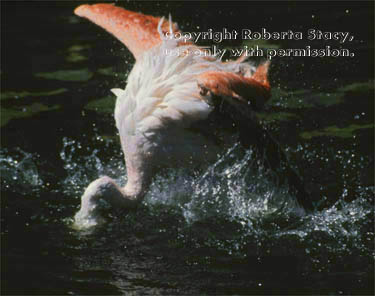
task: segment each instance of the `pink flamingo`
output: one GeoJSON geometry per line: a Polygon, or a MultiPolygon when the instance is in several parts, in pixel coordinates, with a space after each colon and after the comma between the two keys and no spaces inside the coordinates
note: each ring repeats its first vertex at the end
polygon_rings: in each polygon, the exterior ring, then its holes
{"type": "Polygon", "coordinates": [[[121,188],[110,178],[106,176],[93,181],[87,188],[82,197],[81,208],[75,217],[76,222],[83,224],[91,219],[97,219],[97,204],[103,199],[117,207],[133,208],[139,204],[147,192],[153,176],[158,168],[175,163],[179,166],[204,162],[216,156],[218,151],[217,141],[212,140],[212,135],[224,142],[233,136],[220,130],[220,124],[213,114],[219,109],[219,105],[225,102],[235,117],[239,114],[250,121],[255,120],[254,109],[259,109],[270,96],[270,87],[267,77],[269,62],[265,63],[256,68],[245,62],[245,57],[240,57],[237,61],[223,62],[214,57],[206,55],[203,49],[190,42],[180,42],[172,38],[167,38],[166,33],[178,32],[177,25],[162,18],[155,17],[129,11],[111,4],[80,5],[75,11],[78,16],[85,17],[111,33],[125,45],[134,55],[136,62],[127,80],[126,89],[112,89],[117,98],[115,112],[115,118],[125,156],[127,175],[127,185],[121,188]],[[175,50],[181,54],[166,54],[175,50]]]}

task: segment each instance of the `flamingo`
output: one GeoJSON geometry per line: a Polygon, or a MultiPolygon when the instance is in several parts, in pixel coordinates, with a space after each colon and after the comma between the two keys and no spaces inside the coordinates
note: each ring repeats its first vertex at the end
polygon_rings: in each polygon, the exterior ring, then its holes
{"type": "MultiPolygon", "coordinates": [[[[226,118],[230,118],[230,125],[237,124],[240,117],[245,129],[244,143],[251,138],[264,139],[264,134],[259,130],[254,114],[270,97],[270,85],[267,77],[269,62],[265,62],[256,68],[247,62],[243,56],[233,61],[223,62],[215,57],[206,54],[204,49],[187,40],[181,41],[166,36],[178,32],[178,25],[169,20],[130,11],[112,4],[86,4],[75,8],[75,14],[88,19],[112,34],[126,46],[135,57],[136,62],[127,79],[126,89],[111,89],[117,98],[114,115],[125,157],[127,176],[127,184],[123,187],[118,186],[113,179],[107,176],[102,177],[89,184],[81,199],[81,208],[75,216],[76,223],[84,224],[91,219],[97,220],[99,215],[99,204],[104,200],[112,206],[120,208],[136,208],[143,199],[157,170],[166,165],[194,165],[209,161],[216,156],[221,146],[226,146],[235,138],[225,127],[226,118]],[[175,51],[180,54],[166,54],[175,51]]],[[[277,150],[275,142],[271,141],[271,146],[277,150]]],[[[292,179],[297,181],[296,175],[292,173],[292,179]]],[[[306,204],[304,195],[300,200],[306,204]]]]}

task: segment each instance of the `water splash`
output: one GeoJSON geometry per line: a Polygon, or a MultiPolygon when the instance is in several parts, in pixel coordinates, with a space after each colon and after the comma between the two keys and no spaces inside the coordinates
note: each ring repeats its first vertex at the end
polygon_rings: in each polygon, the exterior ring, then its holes
{"type": "Polygon", "coordinates": [[[9,151],[6,149],[1,149],[0,152],[1,181],[2,187],[7,190],[16,191],[22,194],[28,194],[31,192],[36,192],[40,189],[38,188],[43,185],[43,181],[39,173],[36,161],[39,157],[37,154],[29,153],[18,148],[13,151],[9,151]]]}
{"type": "MultiPolygon", "coordinates": [[[[144,205],[163,205],[179,209],[188,225],[198,221],[213,219],[219,216],[243,226],[242,232],[247,235],[256,233],[279,238],[285,236],[296,235],[301,239],[317,231],[324,232],[334,240],[338,237],[351,240],[361,231],[353,226],[360,225],[368,216],[373,214],[373,210],[368,200],[370,188],[359,189],[358,198],[351,202],[345,202],[345,191],[340,199],[333,205],[319,212],[301,218],[300,209],[294,197],[288,193],[287,187],[280,187],[273,184],[268,172],[254,159],[252,150],[244,151],[239,145],[235,145],[224,154],[213,164],[204,170],[197,173],[182,169],[172,170],[157,175],[144,201],[144,205]],[[351,223],[350,231],[345,228],[356,217],[357,223],[351,223]]],[[[126,182],[126,170],[121,154],[104,161],[99,158],[97,149],[92,150],[85,156],[77,156],[77,152],[81,146],[80,142],[63,138],[63,148],[60,155],[64,162],[68,175],[66,179],[62,181],[62,187],[65,193],[79,198],[87,185],[93,180],[103,175],[109,175],[122,185],[126,182]]]]}
{"type": "MultiPolygon", "coordinates": [[[[344,256],[353,252],[367,258],[374,255],[371,246],[374,236],[372,224],[374,220],[374,208],[372,202],[374,187],[357,186],[356,198],[347,202],[345,187],[337,202],[332,205],[312,214],[301,217],[295,199],[287,193],[287,187],[279,187],[272,183],[266,170],[254,159],[252,150],[245,151],[236,144],[224,154],[214,163],[202,171],[193,173],[184,169],[172,170],[157,175],[144,202],[149,214],[159,216],[160,207],[175,208],[185,222],[184,228],[179,230],[177,240],[185,241],[194,227],[202,221],[214,226],[219,220],[228,225],[235,224],[235,234],[224,239],[221,234],[215,233],[201,243],[211,248],[246,257],[249,253],[245,250],[251,240],[257,247],[254,251],[260,258],[273,252],[274,248],[286,240],[301,244],[305,255],[309,256],[317,269],[327,266],[330,256],[344,256]]],[[[104,157],[100,154],[100,149],[83,148],[83,144],[76,140],[63,138],[63,144],[59,155],[64,165],[66,176],[58,185],[60,192],[68,198],[60,203],[77,203],[86,187],[91,181],[103,175],[109,175],[122,185],[126,182],[126,171],[122,155],[119,149],[112,156],[104,157]]],[[[8,189],[13,187],[19,193],[42,192],[46,189],[39,172],[39,155],[21,151],[8,151],[2,148],[0,155],[2,178],[2,185],[8,189]]],[[[110,140],[95,136],[93,140],[111,146],[110,140]]],[[[121,216],[115,223],[124,223],[121,216]]],[[[309,157],[314,158],[310,152],[309,157]]]]}
{"type": "MultiPolygon", "coordinates": [[[[122,153],[118,152],[118,157],[114,156],[110,157],[107,163],[98,156],[100,149],[90,149],[89,147],[85,147],[85,151],[82,152],[84,146],[77,140],[69,139],[65,136],[62,140],[63,146],[60,153],[60,157],[64,164],[64,168],[67,173],[67,177],[61,181],[61,186],[64,194],[79,198],[89,183],[101,176],[107,175],[115,179],[118,184],[123,185],[125,182],[124,176],[126,176],[125,164],[121,157],[122,153]]],[[[96,135],[92,140],[100,142],[105,142],[105,146],[108,148],[112,142],[108,139],[104,141],[102,137],[96,135]]]]}
{"type": "Polygon", "coordinates": [[[153,184],[149,193],[146,197],[146,202],[153,204],[161,203],[180,207],[187,222],[189,223],[217,216],[225,216],[232,220],[241,221],[241,224],[251,225],[254,218],[266,215],[271,215],[277,212],[287,214],[295,213],[297,215],[301,214],[301,210],[293,197],[287,193],[287,187],[278,187],[272,183],[269,174],[261,164],[254,159],[254,154],[252,150],[245,151],[237,143],[218,159],[218,160],[203,171],[194,175],[183,170],[171,171],[166,178],[159,177],[153,184]]]}

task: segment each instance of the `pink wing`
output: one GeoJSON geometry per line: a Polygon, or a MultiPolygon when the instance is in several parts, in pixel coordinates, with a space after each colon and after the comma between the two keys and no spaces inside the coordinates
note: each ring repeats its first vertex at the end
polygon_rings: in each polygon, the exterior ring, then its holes
{"type": "Polygon", "coordinates": [[[254,110],[259,110],[270,97],[270,86],[267,77],[269,62],[266,62],[258,67],[256,71],[252,77],[245,77],[239,74],[229,72],[209,71],[198,76],[198,83],[202,90],[202,95],[209,91],[216,96],[233,99],[228,101],[241,109],[241,105],[246,105],[250,104],[254,110]]]}
{"type": "MultiPolygon", "coordinates": [[[[145,51],[160,43],[161,41],[157,28],[160,18],[129,11],[120,7],[117,7],[112,4],[96,4],[92,5],[86,4],[78,7],[74,11],[76,15],[87,18],[94,23],[103,28],[112,34],[126,46],[132,53],[136,59],[140,57],[144,51],[145,51]]],[[[162,32],[169,32],[169,21],[164,21],[162,27],[162,32]]],[[[172,30],[177,33],[177,25],[173,23],[172,30]]]]}
{"type": "MultiPolygon", "coordinates": [[[[75,9],[75,14],[79,16],[84,17],[111,33],[127,47],[137,59],[141,56],[143,52],[161,43],[161,38],[157,29],[160,18],[129,11],[123,8],[114,6],[113,4],[98,4],[90,5],[86,4],[80,6],[75,9]]],[[[229,98],[233,98],[232,103],[240,106],[249,102],[254,109],[258,109],[270,98],[270,86],[267,77],[269,62],[266,62],[257,68],[255,74],[251,77],[246,77],[242,75],[229,72],[210,71],[202,74],[198,77],[198,81],[203,93],[209,91],[214,95],[229,98]]],[[[169,22],[165,21],[162,26],[162,32],[169,32],[169,22]]],[[[177,25],[173,23],[172,28],[173,32],[178,32],[177,25]]]]}

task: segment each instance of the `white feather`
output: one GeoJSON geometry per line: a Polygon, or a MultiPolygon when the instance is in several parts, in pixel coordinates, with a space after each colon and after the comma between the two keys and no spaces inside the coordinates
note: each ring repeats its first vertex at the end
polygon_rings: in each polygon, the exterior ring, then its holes
{"type": "MultiPolygon", "coordinates": [[[[197,47],[190,45],[178,47],[179,52],[190,52],[181,56],[166,54],[166,50],[177,50],[177,40],[162,38],[162,43],[146,52],[137,61],[128,77],[126,89],[122,90],[117,89],[113,90],[117,97],[115,112],[116,125],[120,133],[121,141],[125,143],[131,141],[131,147],[138,147],[131,153],[151,153],[146,149],[156,149],[162,151],[175,151],[179,158],[185,149],[189,154],[199,142],[204,140],[200,137],[193,141],[194,136],[185,129],[195,122],[206,119],[212,110],[212,106],[209,97],[203,97],[199,94],[200,90],[197,81],[198,75],[207,71],[224,71],[237,72],[240,68],[239,63],[223,63],[215,59],[208,60],[204,56],[194,55],[197,51],[197,47]],[[175,145],[175,149],[166,146],[169,145],[175,145]]],[[[161,156],[154,161],[160,161],[172,155],[158,154],[161,156]]],[[[157,27],[161,35],[162,19],[157,27]]],[[[125,151],[125,155],[130,152],[125,151]]]]}
{"type": "Polygon", "coordinates": [[[111,93],[113,93],[118,97],[120,97],[126,92],[122,89],[118,88],[114,88],[110,90],[113,92],[111,93]]]}

